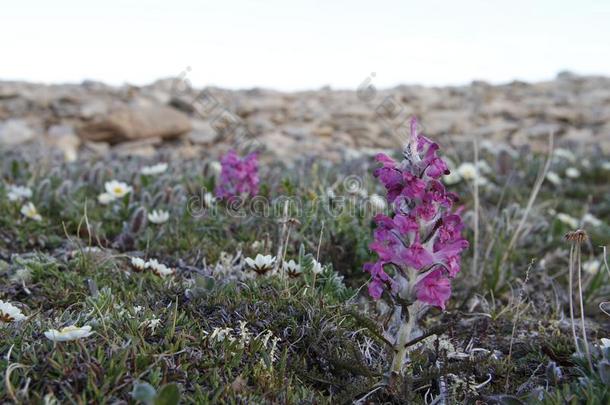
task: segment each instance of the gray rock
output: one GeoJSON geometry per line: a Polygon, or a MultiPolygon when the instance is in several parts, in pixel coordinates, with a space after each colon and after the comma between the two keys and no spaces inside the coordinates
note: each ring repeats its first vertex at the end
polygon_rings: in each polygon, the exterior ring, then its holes
{"type": "Polygon", "coordinates": [[[30,141],[35,138],[36,133],[25,120],[19,119],[10,119],[0,123],[0,144],[2,145],[11,146],[21,144],[30,141]]]}
{"type": "Polygon", "coordinates": [[[66,161],[73,161],[77,159],[78,155],[78,149],[81,143],[80,139],[76,134],[73,127],[69,125],[53,125],[48,130],[46,140],[49,146],[57,149],[62,152],[66,161]]]}
{"type": "Polygon", "coordinates": [[[108,107],[107,103],[101,100],[93,99],[86,102],[82,105],[80,109],[80,116],[86,119],[91,119],[97,116],[101,116],[106,115],[108,111],[108,107]]]}
{"type": "Polygon", "coordinates": [[[166,139],[175,138],[191,130],[192,126],[188,116],[172,108],[160,106],[150,107],[137,107],[133,106],[118,108],[111,111],[105,116],[89,124],[84,125],[79,131],[79,135],[84,139],[92,141],[102,141],[112,143],[117,143],[149,138],[159,138],[166,139]]]}
{"type": "Polygon", "coordinates": [[[196,119],[192,121],[192,125],[193,129],[188,133],[187,138],[192,142],[196,144],[208,144],[213,143],[219,138],[219,133],[212,126],[209,121],[205,121],[196,119]]]}

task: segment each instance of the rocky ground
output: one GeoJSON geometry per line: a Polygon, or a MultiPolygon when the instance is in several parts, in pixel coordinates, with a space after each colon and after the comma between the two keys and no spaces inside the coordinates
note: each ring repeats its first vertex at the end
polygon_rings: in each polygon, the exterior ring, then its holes
{"type": "Polygon", "coordinates": [[[79,155],[130,154],[151,156],[159,149],[166,148],[181,157],[220,153],[241,140],[254,141],[268,151],[267,156],[289,160],[296,154],[321,155],[330,160],[336,161],[381,149],[398,147],[406,119],[412,115],[419,116],[427,135],[442,141],[447,138],[452,142],[470,142],[474,134],[485,140],[509,142],[513,146],[537,149],[545,146],[549,132],[554,132],[560,146],[594,148],[610,151],[610,78],[576,76],[565,72],[552,81],[536,83],[516,82],[495,86],[480,82],[458,87],[401,86],[384,90],[376,89],[373,82],[366,80],[355,90],[335,90],[324,88],[314,91],[287,93],[261,89],[233,91],[214,88],[195,89],[182,79],[165,79],[143,87],[129,86],[113,87],[97,82],[86,81],[80,84],[48,85],[20,82],[0,82],[0,147],[14,148],[18,145],[51,147],[63,153],[67,160],[75,160],[79,155]]]}
{"type": "Polygon", "coordinates": [[[352,91],[322,90],[290,94],[263,90],[233,91],[191,88],[182,80],[164,80],[145,87],[111,87],[98,83],[49,86],[0,82],[0,376],[0,403],[189,403],[308,404],[363,403],[428,404],[610,404],[610,269],[607,257],[610,234],[610,79],[564,75],[551,82],[492,86],[481,83],[451,88],[402,87],[381,91],[365,83],[352,91]],[[370,248],[376,228],[374,215],[388,209],[385,187],[372,175],[380,165],[369,155],[386,149],[398,159],[408,116],[419,116],[424,132],[438,142],[452,173],[441,179],[458,197],[468,243],[446,309],[432,308],[416,323],[403,375],[389,374],[399,318],[393,316],[397,301],[388,294],[374,302],[367,293],[368,277],[363,264],[378,259],[370,248]],[[262,146],[259,195],[234,204],[218,200],[210,193],[221,180],[219,158],[229,147],[262,146]],[[290,266],[294,273],[264,274],[250,262],[261,254],[290,266]],[[554,152],[547,153],[548,132],[557,134],[554,152]],[[473,135],[479,135],[481,148],[472,148],[473,135]],[[571,300],[578,320],[570,318],[571,300]],[[308,153],[322,159],[302,159],[308,153]]]}

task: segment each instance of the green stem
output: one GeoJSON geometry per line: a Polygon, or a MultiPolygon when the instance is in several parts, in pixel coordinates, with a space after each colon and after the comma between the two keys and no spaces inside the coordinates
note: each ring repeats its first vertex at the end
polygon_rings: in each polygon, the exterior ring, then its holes
{"type": "Polygon", "coordinates": [[[408,352],[406,344],[411,340],[410,337],[415,324],[416,312],[413,307],[406,309],[408,318],[407,322],[401,324],[394,348],[394,355],[391,368],[391,372],[394,374],[402,374],[402,367],[404,363],[407,352],[408,352]]]}

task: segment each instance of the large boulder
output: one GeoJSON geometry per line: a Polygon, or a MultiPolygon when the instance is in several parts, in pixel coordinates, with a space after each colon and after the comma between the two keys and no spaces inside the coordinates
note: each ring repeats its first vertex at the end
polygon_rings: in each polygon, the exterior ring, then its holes
{"type": "Polygon", "coordinates": [[[162,106],[126,106],[111,110],[107,115],[95,119],[90,123],[86,124],[79,130],[79,134],[83,139],[96,142],[103,141],[113,144],[122,142],[153,138],[169,139],[177,137],[192,130],[191,123],[189,117],[173,108],[162,106]]]}
{"type": "Polygon", "coordinates": [[[36,133],[25,120],[19,119],[10,119],[0,123],[0,145],[12,146],[27,142],[35,138],[36,133]]]}

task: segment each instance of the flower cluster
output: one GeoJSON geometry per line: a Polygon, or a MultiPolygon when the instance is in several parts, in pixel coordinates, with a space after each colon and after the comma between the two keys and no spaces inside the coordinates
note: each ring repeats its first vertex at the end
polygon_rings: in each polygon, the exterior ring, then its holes
{"type": "Polygon", "coordinates": [[[373,276],[368,288],[370,295],[376,299],[380,298],[384,290],[410,302],[418,301],[444,309],[451,292],[450,280],[460,271],[460,252],[468,247],[468,243],[461,235],[463,225],[459,210],[451,211],[458,196],[446,190],[439,178],[449,173],[448,166],[437,154],[439,145],[417,133],[417,123],[414,118],[411,122],[411,137],[403,152],[404,159],[399,163],[384,154],[377,155],[376,160],[383,165],[373,173],[383,184],[387,191],[388,202],[392,204],[393,217],[380,214],[375,217],[377,227],[370,248],[378,254],[378,262],[365,264],[365,270],[373,276]],[[387,273],[387,269],[394,269],[393,276],[387,273]]]}
{"type": "Polygon", "coordinates": [[[28,187],[24,186],[12,185],[8,185],[7,190],[7,197],[10,202],[18,203],[23,202],[23,204],[20,209],[20,213],[26,218],[38,222],[42,221],[42,216],[41,216],[33,202],[27,200],[32,198],[33,194],[32,190],[28,187]]]}
{"type": "Polygon", "coordinates": [[[255,196],[258,192],[259,183],[258,168],[258,157],[257,153],[251,153],[241,159],[234,150],[230,150],[221,160],[221,167],[220,182],[215,191],[216,195],[220,199],[229,199],[234,197],[247,196],[255,196]]]}
{"type": "Polygon", "coordinates": [[[133,270],[139,272],[149,269],[157,275],[161,277],[164,277],[175,274],[175,269],[169,267],[159,262],[155,259],[151,259],[147,261],[137,257],[131,257],[130,262],[133,270]]]}
{"type": "MultiPolygon", "coordinates": [[[[253,260],[251,257],[245,258],[245,264],[247,265],[248,269],[253,271],[260,276],[269,276],[275,274],[275,266],[277,258],[271,255],[267,255],[257,254],[253,260]]],[[[296,278],[302,275],[304,271],[300,263],[292,259],[288,260],[280,261],[282,272],[291,278],[296,278]]],[[[323,272],[323,265],[314,259],[311,260],[311,273],[317,275],[323,272]]]]}

